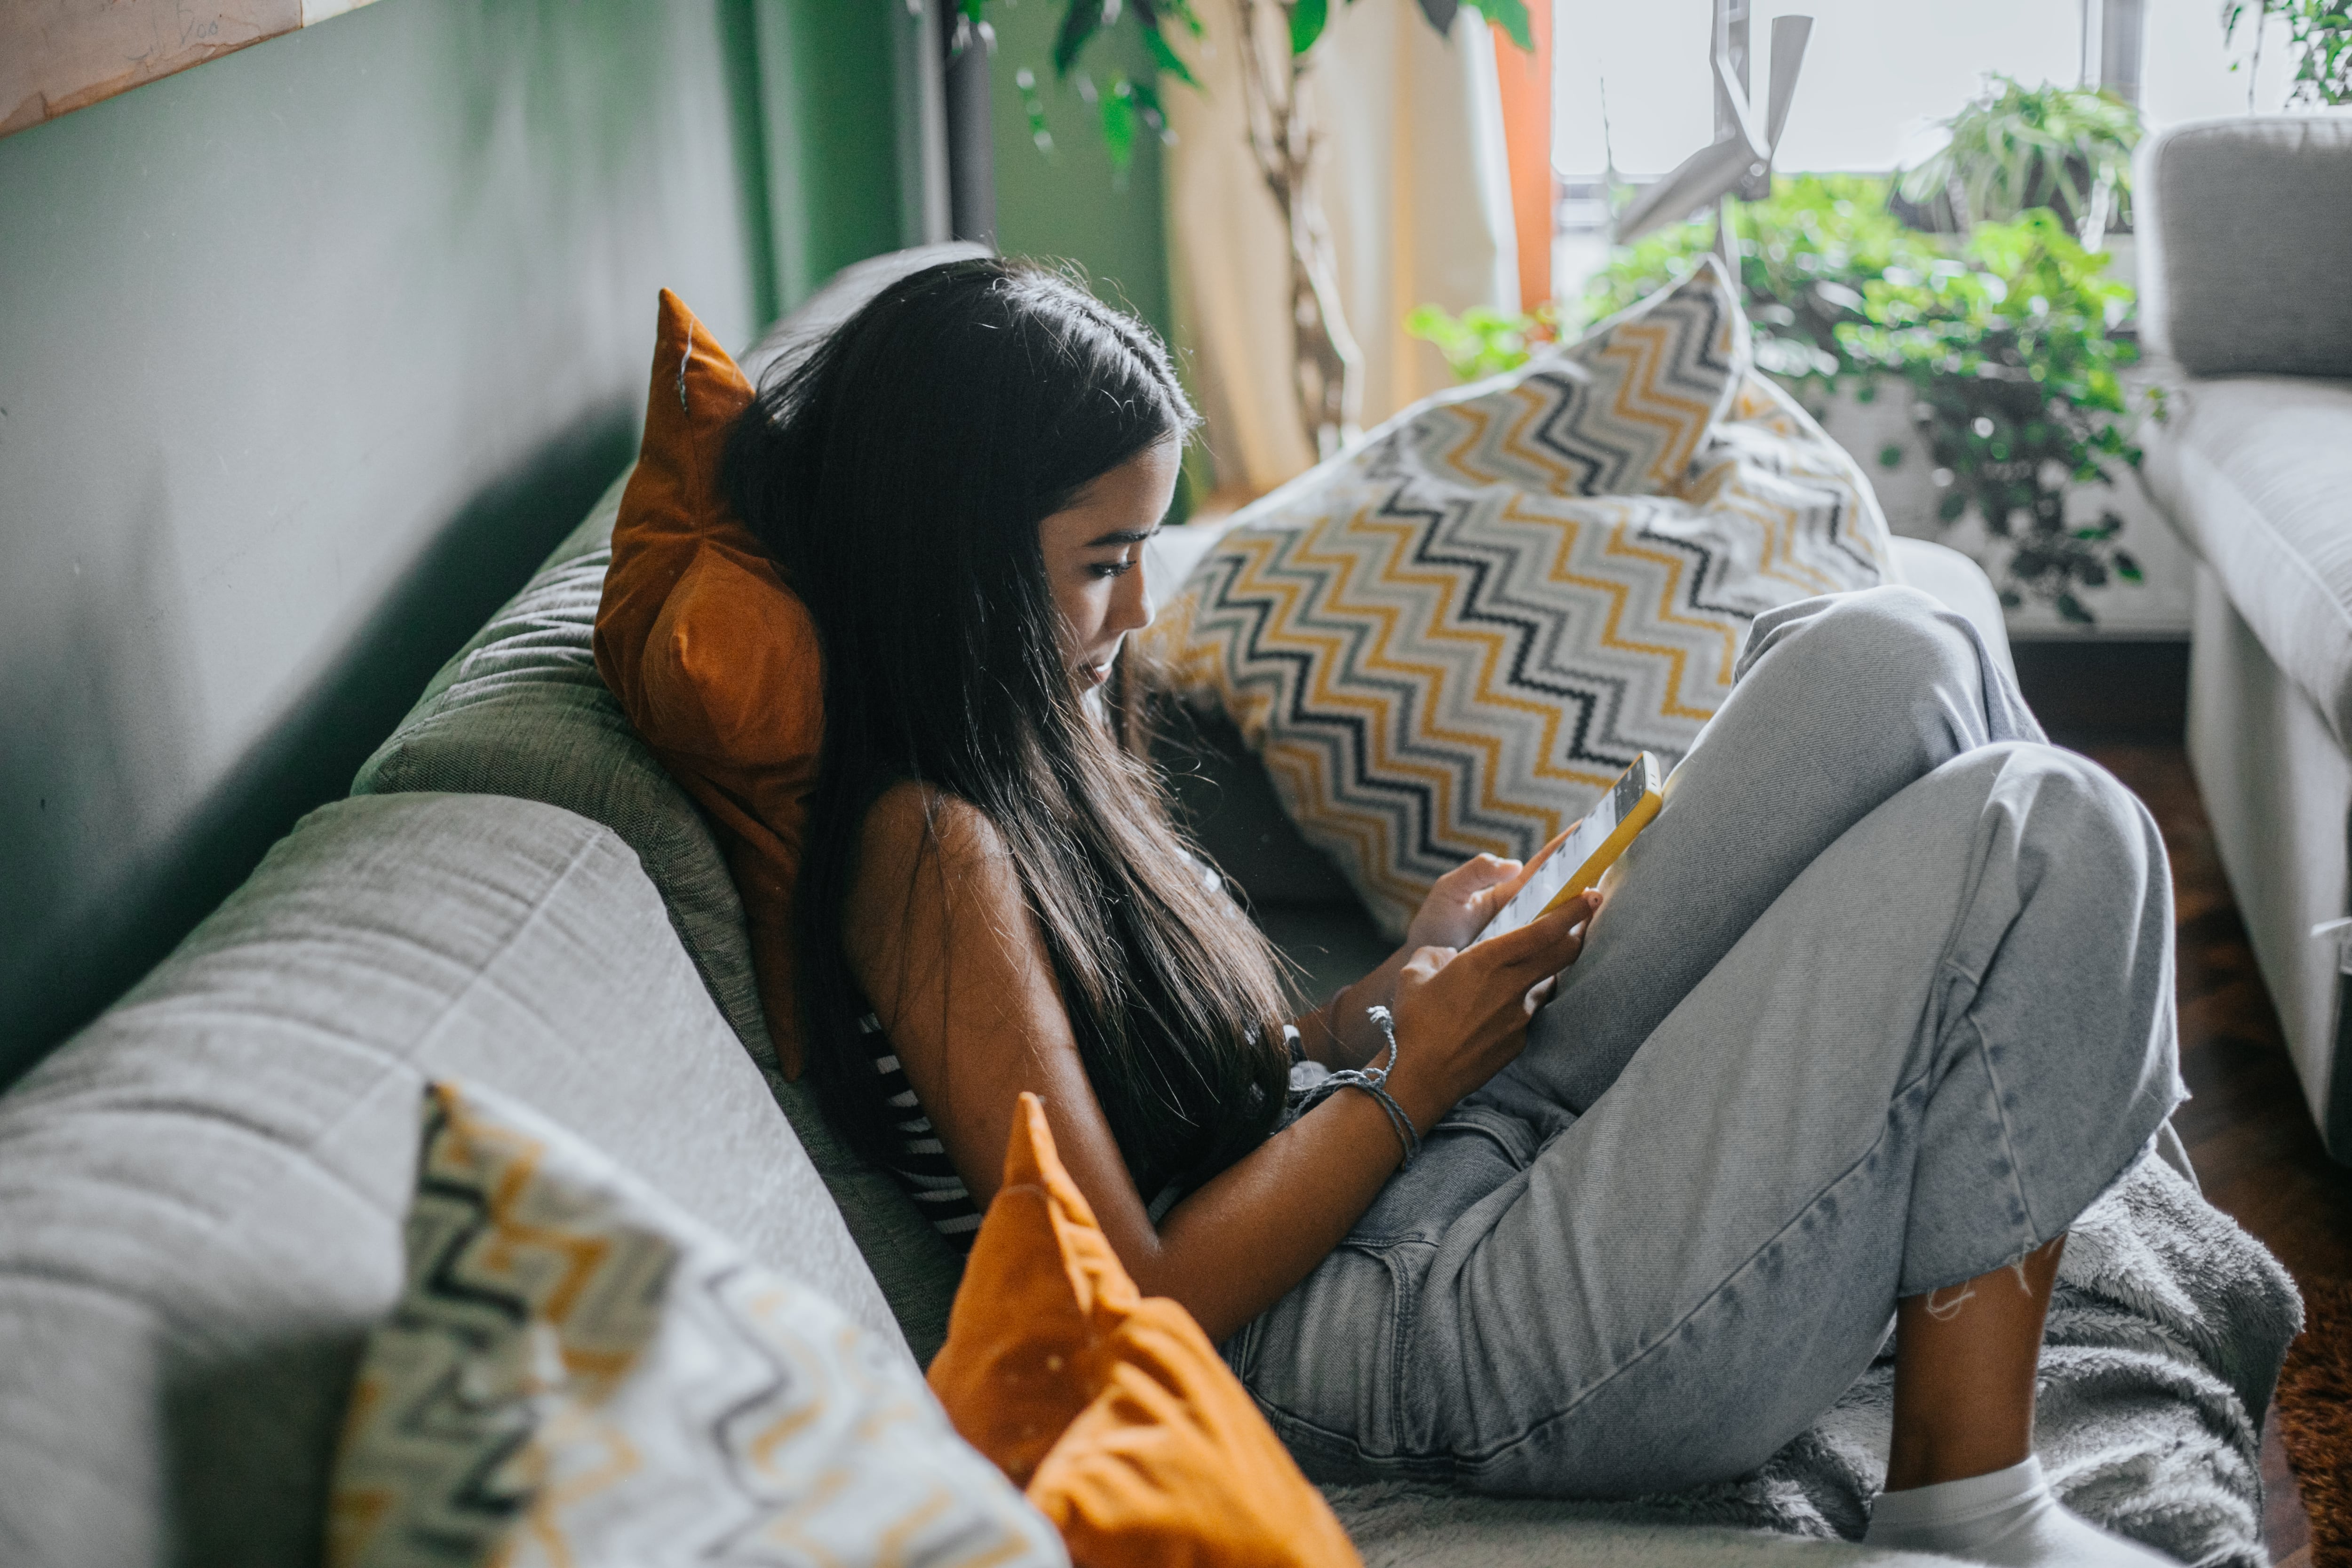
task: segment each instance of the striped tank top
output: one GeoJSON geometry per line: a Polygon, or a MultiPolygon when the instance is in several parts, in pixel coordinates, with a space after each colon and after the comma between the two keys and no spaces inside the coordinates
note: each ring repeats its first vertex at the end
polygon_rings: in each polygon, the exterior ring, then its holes
{"type": "MultiPolygon", "coordinates": [[[[983,1216],[956,1171],[884,1033],[879,1018],[869,1011],[857,1025],[889,1106],[896,1116],[894,1153],[884,1168],[906,1190],[935,1228],[960,1253],[969,1254],[983,1216]]],[[[1317,1083],[1330,1070],[1302,1058],[1298,1028],[1286,1024],[1283,1033],[1291,1062],[1289,1103],[1283,1124],[1311,1102],[1317,1083]]],[[[1171,1183],[1147,1205],[1147,1216],[1157,1225],[1180,1198],[1183,1190],[1171,1183]]]]}
{"type": "MultiPolygon", "coordinates": [[[[942,1237],[960,1253],[969,1254],[982,1217],[921,1106],[876,1015],[869,1011],[859,1019],[858,1027],[893,1115],[894,1149],[885,1169],[899,1183],[942,1237]]],[[[1299,1029],[1287,1024],[1282,1029],[1292,1068],[1290,1104],[1283,1120],[1285,1123],[1312,1099],[1311,1086],[1328,1070],[1301,1058],[1299,1029]]],[[[1206,890],[1225,897],[1236,918],[1246,918],[1226,894],[1221,875],[1193,854],[1184,856],[1199,875],[1206,890]]],[[[1184,1189],[1171,1182],[1146,1205],[1147,1216],[1156,1225],[1182,1195],[1184,1189]]]]}
{"type": "Polygon", "coordinates": [[[982,1216],[953,1166],[885,1036],[879,1018],[868,1012],[858,1022],[894,1119],[895,1143],[887,1170],[905,1188],[934,1227],[961,1253],[969,1253],[982,1216]]]}

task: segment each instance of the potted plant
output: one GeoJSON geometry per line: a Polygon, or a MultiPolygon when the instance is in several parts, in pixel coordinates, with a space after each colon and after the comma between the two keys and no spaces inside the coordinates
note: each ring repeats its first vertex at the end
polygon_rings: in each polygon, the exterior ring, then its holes
{"type": "MultiPolygon", "coordinates": [[[[1927,232],[1906,223],[1895,181],[1855,175],[1777,177],[1766,201],[1727,204],[1730,243],[1761,369],[1791,387],[1819,415],[1842,395],[1865,406],[1899,386],[1916,442],[1929,460],[1936,521],[1948,530],[1972,512],[2006,553],[1996,573],[2005,605],[2042,604],[2067,624],[2094,625],[2084,591],[2143,579],[2112,505],[2085,517],[2084,493],[2137,469],[2137,414],[2122,375],[2138,356],[2130,326],[2133,289],[2107,275],[2108,257],[2092,244],[2125,208],[2136,111],[2090,89],[2024,87],[1999,77],[1950,122],[1948,146],[1903,178],[1926,198],[1941,196],[1973,220],[1961,234],[1927,232]]],[[[1617,250],[1580,300],[1527,316],[1476,311],[1457,319],[1424,307],[1408,320],[1466,378],[1510,368],[1558,333],[1607,315],[1685,276],[1717,241],[1717,217],[1660,230],[1617,250]]],[[[1913,442],[1889,438],[1866,457],[1888,472],[1903,467],[1913,442]]]]}
{"type": "Polygon", "coordinates": [[[1943,124],[1948,139],[1943,147],[1901,176],[1899,189],[1906,201],[1920,205],[1943,198],[1962,232],[1978,221],[2010,221],[2034,208],[2048,208],[2088,250],[2096,251],[2127,194],[2132,151],[2142,134],[2137,110],[2107,92],[2083,88],[2027,87],[2014,79],[1994,73],[1981,94],[1943,124]]]}

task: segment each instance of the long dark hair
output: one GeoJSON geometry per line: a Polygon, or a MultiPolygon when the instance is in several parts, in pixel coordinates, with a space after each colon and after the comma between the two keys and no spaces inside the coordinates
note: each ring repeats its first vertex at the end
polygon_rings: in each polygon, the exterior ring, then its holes
{"type": "Polygon", "coordinates": [[[876,298],[799,364],[772,378],[730,433],[722,479],[731,502],[811,610],[824,651],[825,738],[794,903],[798,987],[810,1073],[830,1112],[869,1157],[887,1157],[894,1123],[856,1025],[868,1006],[845,956],[843,921],[866,811],[894,784],[917,780],[977,807],[1002,835],[1050,956],[1088,1077],[1137,1185],[1148,1200],[1170,1182],[1194,1186],[1263,1141],[1283,1101],[1282,992],[1266,942],[1187,860],[1154,772],[1087,707],[1061,637],[1038,527],[1097,477],[1198,424],[1160,343],[1150,331],[1035,263],[984,258],[954,261],[910,275],[876,298]]]}

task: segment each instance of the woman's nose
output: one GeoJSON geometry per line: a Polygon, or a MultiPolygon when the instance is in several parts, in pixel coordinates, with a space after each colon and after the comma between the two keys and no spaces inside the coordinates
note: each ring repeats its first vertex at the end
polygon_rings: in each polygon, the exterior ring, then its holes
{"type": "Polygon", "coordinates": [[[1153,611],[1147,585],[1148,561],[1139,560],[1134,568],[1118,580],[1118,590],[1111,607],[1116,629],[1122,634],[1139,631],[1149,626],[1153,618],[1153,611]]]}

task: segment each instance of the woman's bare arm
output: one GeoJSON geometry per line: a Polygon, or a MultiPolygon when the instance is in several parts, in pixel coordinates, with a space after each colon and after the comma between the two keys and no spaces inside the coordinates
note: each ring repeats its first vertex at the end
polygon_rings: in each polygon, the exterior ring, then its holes
{"type": "MultiPolygon", "coordinates": [[[[1020,1092],[1035,1091],[1044,1102],[1060,1155],[1139,1289],[1182,1303],[1213,1339],[1223,1339],[1275,1302],[1341,1241],[1402,1159],[1398,1140],[1381,1107],[1365,1094],[1341,1091],[1184,1200],[1155,1228],[1129,1176],[1086,1075],[1044,944],[1028,912],[1016,872],[992,825],[973,808],[908,784],[887,793],[867,816],[848,914],[848,957],[951,1162],[982,1207],[994,1196],[1020,1092]]],[[[1529,991],[1576,957],[1585,910],[1582,905],[1462,954],[1431,947],[1400,963],[1394,979],[1401,1060],[1389,1089],[1424,1132],[1460,1098],[1514,1058],[1523,1044],[1529,991]]]]}

